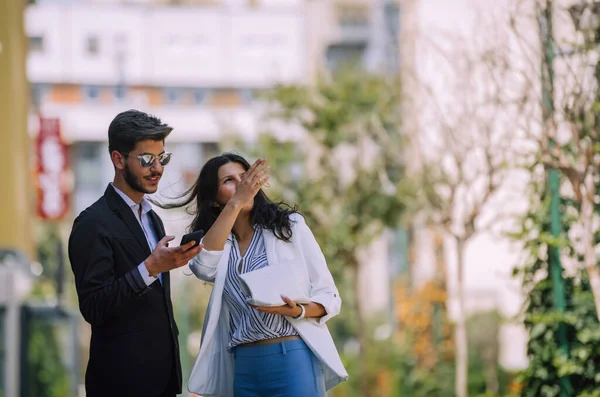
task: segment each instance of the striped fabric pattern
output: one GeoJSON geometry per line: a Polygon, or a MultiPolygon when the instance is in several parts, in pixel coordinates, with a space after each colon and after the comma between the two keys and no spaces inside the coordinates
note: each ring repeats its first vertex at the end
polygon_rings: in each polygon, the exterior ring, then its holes
{"type": "Polygon", "coordinates": [[[265,244],[261,228],[256,228],[249,246],[244,256],[241,256],[238,244],[234,236],[228,264],[228,268],[224,288],[224,299],[230,310],[231,316],[231,329],[230,342],[226,348],[230,351],[237,345],[262,340],[294,335],[299,335],[283,315],[264,313],[254,309],[245,302],[246,297],[242,290],[239,280],[239,275],[268,266],[265,244]]]}

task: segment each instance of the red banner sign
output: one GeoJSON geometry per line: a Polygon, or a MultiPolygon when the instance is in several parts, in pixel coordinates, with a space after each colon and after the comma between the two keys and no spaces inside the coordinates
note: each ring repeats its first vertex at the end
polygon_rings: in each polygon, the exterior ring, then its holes
{"type": "Polygon", "coordinates": [[[40,217],[45,220],[59,220],[65,216],[69,210],[69,206],[70,190],[68,180],[68,148],[61,136],[59,119],[40,117],[40,127],[36,142],[37,171],[36,175],[38,195],[37,200],[37,212],[40,217]]]}

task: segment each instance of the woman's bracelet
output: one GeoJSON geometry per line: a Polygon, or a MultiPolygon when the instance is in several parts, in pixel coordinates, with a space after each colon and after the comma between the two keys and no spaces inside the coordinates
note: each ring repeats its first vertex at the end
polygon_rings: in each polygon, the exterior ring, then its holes
{"type": "Polygon", "coordinates": [[[304,305],[300,304],[297,305],[301,308],[301,313],[297,316],[291,318],[296,319],[300,319],[304,318],[306,313],[306,309],[305,309],[304,305]]]}

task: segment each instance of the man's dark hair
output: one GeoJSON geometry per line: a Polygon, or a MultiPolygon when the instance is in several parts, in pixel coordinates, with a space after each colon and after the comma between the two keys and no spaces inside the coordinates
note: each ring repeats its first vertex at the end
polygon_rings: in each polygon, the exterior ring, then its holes
{"type": "Polygon", "coordinates": [[[137,110],[132,109],[122,112],[115,117],[108,128],[109,153],[116,151],[123,153],[128,153],[134,148],[137,141],[144,140],[164,141],[167,136],[169,135],[173,128],[163,123],[159,118],[137,110]]]}

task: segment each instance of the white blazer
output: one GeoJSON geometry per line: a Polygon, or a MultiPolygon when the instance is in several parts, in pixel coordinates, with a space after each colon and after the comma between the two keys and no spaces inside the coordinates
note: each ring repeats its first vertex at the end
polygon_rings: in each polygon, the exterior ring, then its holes
{"type": "MultiPolygon", "coordinates": [[[[341,299],[320,247],[300,214],[292,214],[292,237],[289,244],[277,238],[268,230],[263,230],[268,264],[272,266],[286,266],[290,273],[297,281],[299,287],[315,302],[322,304],[326,311],[326,315],[318,319],[299,319],[287,318],[315,355],[324,365],[324,377],[327,390],[348,379],[348,375],[342,363],[325,322],[339,313],[341,306],[341,299]]],[[[199,279],[214,283],[203,325],[201,346],[188,382],[188,390],[202,396],[233,397],[234,371],[234,356],[226,348],[229,342],[230,328],[229,310],[222,297],[231,247],[230,238],[222,251],[202,251],[190,261],[189,267],[199,279]]]]}

